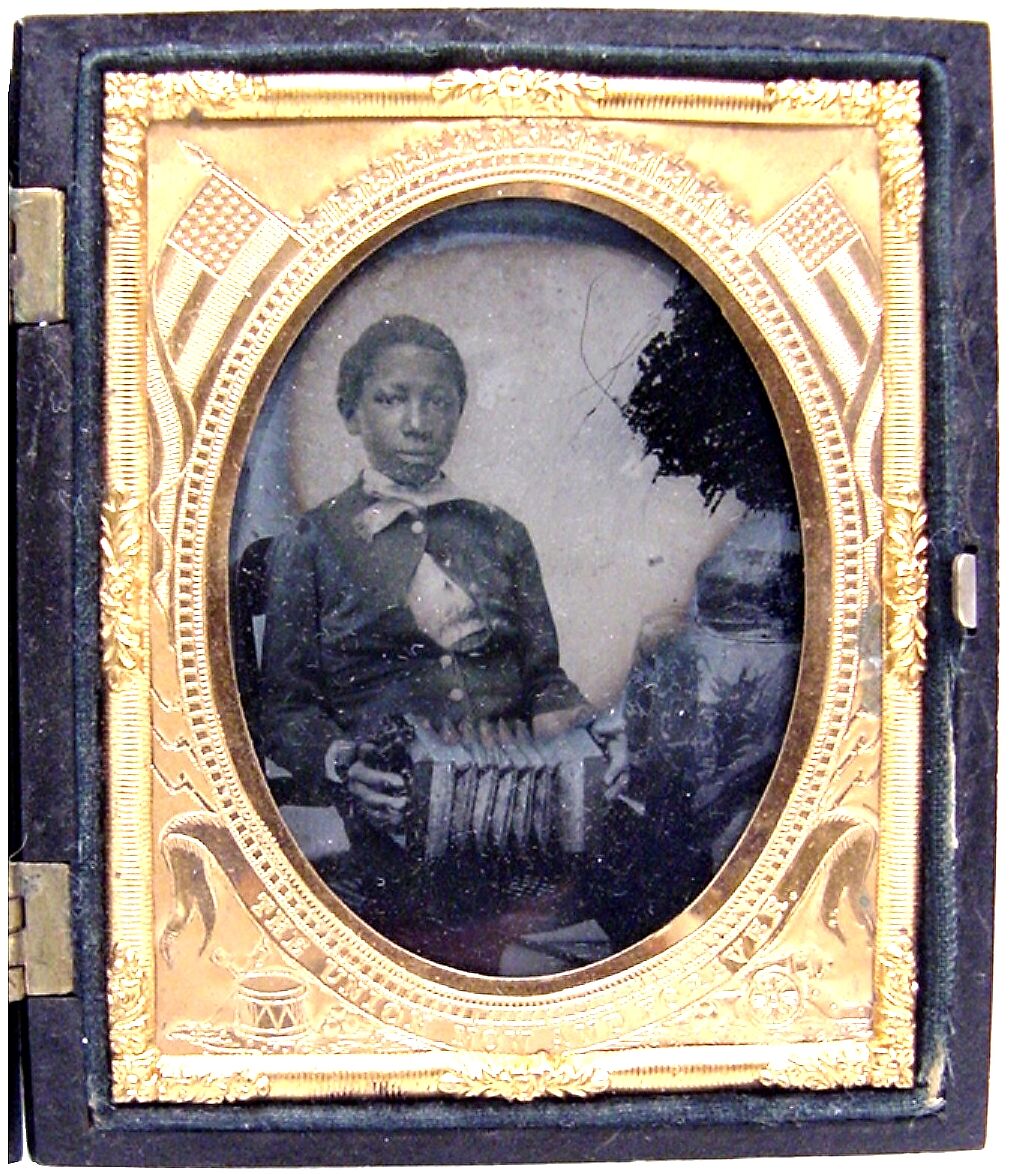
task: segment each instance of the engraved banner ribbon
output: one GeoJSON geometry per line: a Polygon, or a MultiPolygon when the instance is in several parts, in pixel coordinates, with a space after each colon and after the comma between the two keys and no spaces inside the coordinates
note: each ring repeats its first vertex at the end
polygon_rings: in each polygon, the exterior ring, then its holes
{"type": "Polygon", "coordinates": [[[861,899],[861,892],[876,852],[877,829],[861,815],[845,812],[836,812],[816,822],[803,844],[803,850],[788,867],[768,901],[748,928],[722,955],[721,960],[730,970],[737,971],[749,963],[765,945],[774,938],[788,916],[821,877],[825,879],[824,891],[818,913],[821,924],[843,942],[846,938],[836,918],[843,899],[847,897],[853,918],[869,932],[873,932],[874,918],[872,908],[867,901],[861,899]]]}
{"type": "Polygon", "coordinates": [[[172,965],[175,942],[197,913],[205,929],[200,954],[206,949],[216,924],[217,900],[206,866],[212,861],[217,864],[239,896],[252,901],[263,887],[229,830],[217,816],[207,813],[186,813],[171,820],[164,828],[160,844],[162,854],[172,874],[174,897],[172,913],[159,938],[159,948],[168,963],[172,965]]]}

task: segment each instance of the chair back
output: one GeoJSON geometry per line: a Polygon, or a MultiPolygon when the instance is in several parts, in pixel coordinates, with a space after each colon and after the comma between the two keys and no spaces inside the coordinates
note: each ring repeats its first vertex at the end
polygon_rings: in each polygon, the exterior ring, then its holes
{"type": "Polygon", "coordinates": [[[259,753],[260,699],[260,673],[263,625],[265,616],[268,573],[274,538],[265,537],[256,540],[246,547],[232,569],[230,603],[234,662],[239,694],[253,741],[259,753]]]}

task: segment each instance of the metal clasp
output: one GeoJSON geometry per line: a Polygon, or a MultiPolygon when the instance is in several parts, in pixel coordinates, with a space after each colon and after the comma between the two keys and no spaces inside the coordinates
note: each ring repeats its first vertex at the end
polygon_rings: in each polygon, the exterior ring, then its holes
{"type": "Polygon", "coordinates": [[[966,629],[973,630],[977,628],[978,622],[977,591],[977,556],[970,552],[962,552],[953,558],[952,569],[952,607],[954,615],[960,625],[966,629]]]}

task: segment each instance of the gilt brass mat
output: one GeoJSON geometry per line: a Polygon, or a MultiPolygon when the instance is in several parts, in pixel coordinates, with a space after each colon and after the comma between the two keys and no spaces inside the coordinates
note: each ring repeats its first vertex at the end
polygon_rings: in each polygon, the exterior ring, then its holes
{"type": "Polygon", "coordinates": [[[106,266],[104,476],[101,597],[108,797],[109,1017],[113,1099],[123,1102],[408,1096],[535,1098],[722,1088],[909,1087],[913,1079],[921,689],[926,584],[923,485],[922,158],[915,82],[683,82],[559,74],[517,67],[431,76],[253,75],[224,72],[106,74],[103,173],[106,266]],[[802,521],[808,596],[797,701],[775,773],[755,817],[712,886],[662,930],[603,962],[543,979],[490,979],[426,962],[384,940],[335,899],[303,859],[269,795],[242,717],[229,651],[227,585],[228,525],[243,453],[271,378],[311,312],[361,260],[408,226],[445,208],[504,194],[579,203],[631,226],[687,267],[716,298],[760,369],[787,439],[802,521]],[[165,843],[185,838],[212,907],[213,934],[203,943],[209,908],[176,929],[165,843]],[[883,656],[868,655],[859,631],[879,613],[883,656]],[[852,351],[850,322],[861,326],[866,346],[852,351]]]}

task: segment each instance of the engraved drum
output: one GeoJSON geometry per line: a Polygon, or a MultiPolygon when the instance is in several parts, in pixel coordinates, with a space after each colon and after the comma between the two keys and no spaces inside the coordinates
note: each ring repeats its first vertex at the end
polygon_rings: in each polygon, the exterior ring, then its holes
{"type": "Polygon", "coordinates": [[[304,1005],[307,989],[305,983],[282,971],[254,971],[244,977],[238,990],[235,1014],[235,1030],[240,1037],[251,1043],[267,1043],[293,1040],[304,1034],[307,1028],[304,1005]]]}

